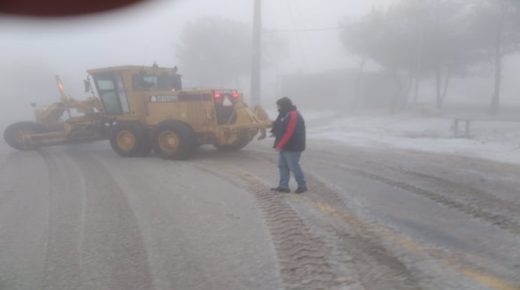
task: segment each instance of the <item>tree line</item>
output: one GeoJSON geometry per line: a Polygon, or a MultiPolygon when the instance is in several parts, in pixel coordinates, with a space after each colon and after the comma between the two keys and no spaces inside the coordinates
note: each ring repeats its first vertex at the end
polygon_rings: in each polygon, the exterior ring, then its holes
{"type": "MultiPolygon", "coordinates": [[[[489,90],[490,100],[489,112],[495,114],[499,112],[502,92],[503,66],[505,58],[520,51],[520,0],[400,0],[389,7],[374,10],[354,21],[344,21],[340,28],[339,38],[345,49],[359,59],[359,71],[355,88],[357,97],[362,97],[361,86],[367,65],[374,64],[390,75],[399,89],[393,97],[394,109],[400,109],[419,101],[425,81],[432,80],[435,85],[436,105],[438,109],[442,109],[448,96],[454,78],[462,78],[474,75],[483,67],[488,67],[493,73],[494,86],[489,90]]],[[[198,84],[223,86],[238,83],[241,77],[249,75],[251,63],[252,38],[250,26],[237,21],[214,17],[209,17],[196,20],[186,25],[176,48],[182,71],[198,84]]],[[[263,34],[264,67],[283,60],[287,55],[286,46],[283,39],[271,34],[263,34]]]]}
{"type": "Polygon", "coordinates": [[[474,0],[470,1],[460,0],[402,0],[388,8],[375,10],[355,21],[344,22],[340,38],[347,51],[359,57],[360,63],[360,81],[367,62],[373,62],[392,75],[399,87],[399,91],[395,99],[395,108],[401,108],[418,101],[420,96],[421,84],[424,80],[431,79],[435,82],[436,104],[438,109],[442,109],[449,92],[451,80],[455,77],[465,77],[474,73],[476,68],[485,65],[491,66],[494,73],[494,86],[491,93],[489,112],[494,115],[499,112],[500,106],[504,58],[520,51],[520,0],[474,0]]]}

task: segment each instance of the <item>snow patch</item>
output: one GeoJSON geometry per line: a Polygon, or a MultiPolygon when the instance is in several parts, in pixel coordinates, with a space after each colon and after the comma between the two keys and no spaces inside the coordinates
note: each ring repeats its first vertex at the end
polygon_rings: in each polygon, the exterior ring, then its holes
{"type": "Polygon", "coordinates": [[[313,113],[309,115],[317,118],[308,119],[309,127],[309,135],[310,139],[332,140],[355,146],[385,148],[389,147],[419,151],[440,153],[479,158],[508,163],[520,164],[520,122],[497,121],[493,120],[472,121],[471,135],[467,138],[454,138],[452,130],[453,119],[446,117],[424,117],[405,114],[380,116],[381,115],[355,115],[347,117],[332,117],[327,113],[313,113]]]}

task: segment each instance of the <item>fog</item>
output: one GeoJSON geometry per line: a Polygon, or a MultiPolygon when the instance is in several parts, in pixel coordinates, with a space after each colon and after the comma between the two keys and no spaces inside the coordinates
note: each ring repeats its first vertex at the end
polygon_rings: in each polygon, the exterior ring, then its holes
{"type": "MultiPolygon", "coordinates": [[[[252,2],[237,0],[215,1],[195,1],[157,1],[120,11],[97,16],[75,19],[41,20],[3,17],[0,21],[1,49],[4,55],[0,60],[2,76],[2,120],[11,119],[5,116],[14,109],[28,112],[28,103],[35,102],[43,104],[53,101],[57,95],[53,79],[55,74],[61,75],[66,85],[68,93],[78,98],[82,96],[82,80],[85,76],[85,69],[126,64],[151,65],[154,61],[164,66],[173,66],[177,64],[175,47],[179,35],[186,24],[197,19],[215,15],[250,24],[252,16],[252,2]]],[[[313,1],[266,1],[264,9],[265,17],[264,22],[266,29],[295,29],[337,26],[344,17],[361,15],[375,5],[386,5],[388,1],[313,1]]],[[[338,65],[337,60],[348,63],[337,37],[337,30],[332,32],[297,35],[292,34],[284,35],[293,46],[299,46],[281,66],[291,66],[295,69],[308,72],[338,65]]]]}
{"type": "MultiPolygon", "coordinates": [[[[0,22],[1,47],[3,55],[1,59],[2,110],[0,118],[4,124],[22,116],[30,117],[30,103],[47,104],[56,100],[58,95],[54,82],[54,75],[60,74],[65,83],[67,93],[77,98],[84,97],[82,81],[85,77],[85,69],[128,64],[149,65],[155,62],[163,66],[175,66],[183,63],[178,56],[183,33],[187,26],[206,18],[227,19],[250,30],[253,13],[252,1],[235,0],[213,1],[181,1],[155,1],[114,12],[91,16],[50,20],[9,17],[1,17],[0,22]]],[[[343,106],[339,111],[352,111],[363,97],[359,97],[355,80],[359,69],[360,57],[346,48],[340,37],[343,30],[375,11],[387,11],[404,1],[382,0],[365,1],[359,0],[329,0],[325,1],[309,0],[301,1],[286,0],[282,1],[263,1],[263,37],[267,45],[264,57],[271,58],[269,63],[264,66],[262,89],[265,106],[272,106],[273,99],[286,95],[293,97],[303,106],[328,111],[343,106]],[[300,78],[309,78],[314,80],[296,90],[290,87],[292,77],[292,84],[300,78]],[[269,51],[270,39],[276,39],[275,51],[269,51]]],[[[479,112],[485,113],[493,91],[493,71],[491,62],[482,61],[477,67],[479,72],[462,77],[454,76],[450,84],[449,96],[446,101],[446,107],[480,107],[479,112]]],[[[509,54],[503,64],[502,101],[507,109],[520,102],[516,77],[520,62],[514,54],[509,54]]],[[[229,87],[236,87],[249,95],[249,68],[245,70],[232,81],[196,82],[198,71],[192,67],[179,66],[187,83],[196,86],[210,86],[216,83],[229,87]]],[[[435,107],[435,79],[431,76],[423,76],[418,104],[422,107],[435,107]]],[[[372,92],[376,99],[388,99],[379,104],[384,107],[397,93],[394,85],[384,85],[365,83],[366,88],[381,88],[372,92]]],[[[365,68],[366,73],[387,73],[390,71],[374,61],[369,60],[365,68]]],[[[406,86],[406,78],[403,73],[401,84],[406,86]]]]}
{"type": "MultiPolygon", "coordinates": [[[[123,9],[80,17],[37,18],[0,15],[0,197],[0,289],[34,289],[158,289],[363,289],[372,290],[435,289],[520,289],[520,0],[149,0],[123,9]],[[262,3],[262,28],[255,25],[254,3],[262,3]],[[139,67],[98,70],[87,76],[86,70],[128,65],[139,67]]],[[[90,4],[117,3],[121,0],[83,0],[90,4]]],[[[27,0],[0,1],[0,12],[7,6],[27,0]]],[[[73,6],[80,0],[55,0],[73,6]]]]}

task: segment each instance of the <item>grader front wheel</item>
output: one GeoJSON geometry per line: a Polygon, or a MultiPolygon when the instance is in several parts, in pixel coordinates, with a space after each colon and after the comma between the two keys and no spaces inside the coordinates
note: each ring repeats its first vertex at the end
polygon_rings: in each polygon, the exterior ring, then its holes
{"type": "Polygon", "coordinates": [[[11,125],[6,128],[4,132],[4,138],[7,144],[13,148],[19,150],[29,150],[36,149],[36,146],[31,145],[27,143],[25,139],[29,136],[33,134],[43,133],[47,132],[46,128],[42,125],[38,123],[34,122],[19,122],[11,125]]]}

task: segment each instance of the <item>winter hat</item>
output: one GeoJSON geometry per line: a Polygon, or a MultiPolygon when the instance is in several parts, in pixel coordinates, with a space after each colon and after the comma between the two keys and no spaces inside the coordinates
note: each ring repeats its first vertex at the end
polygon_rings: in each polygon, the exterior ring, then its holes
{"type": "Polygon", "coordinates": [[[286,97],[283,97],[276,102],[277,104],[282,110],[287,111],[294,107],[294,106],[290,98],[286,97]]]}

